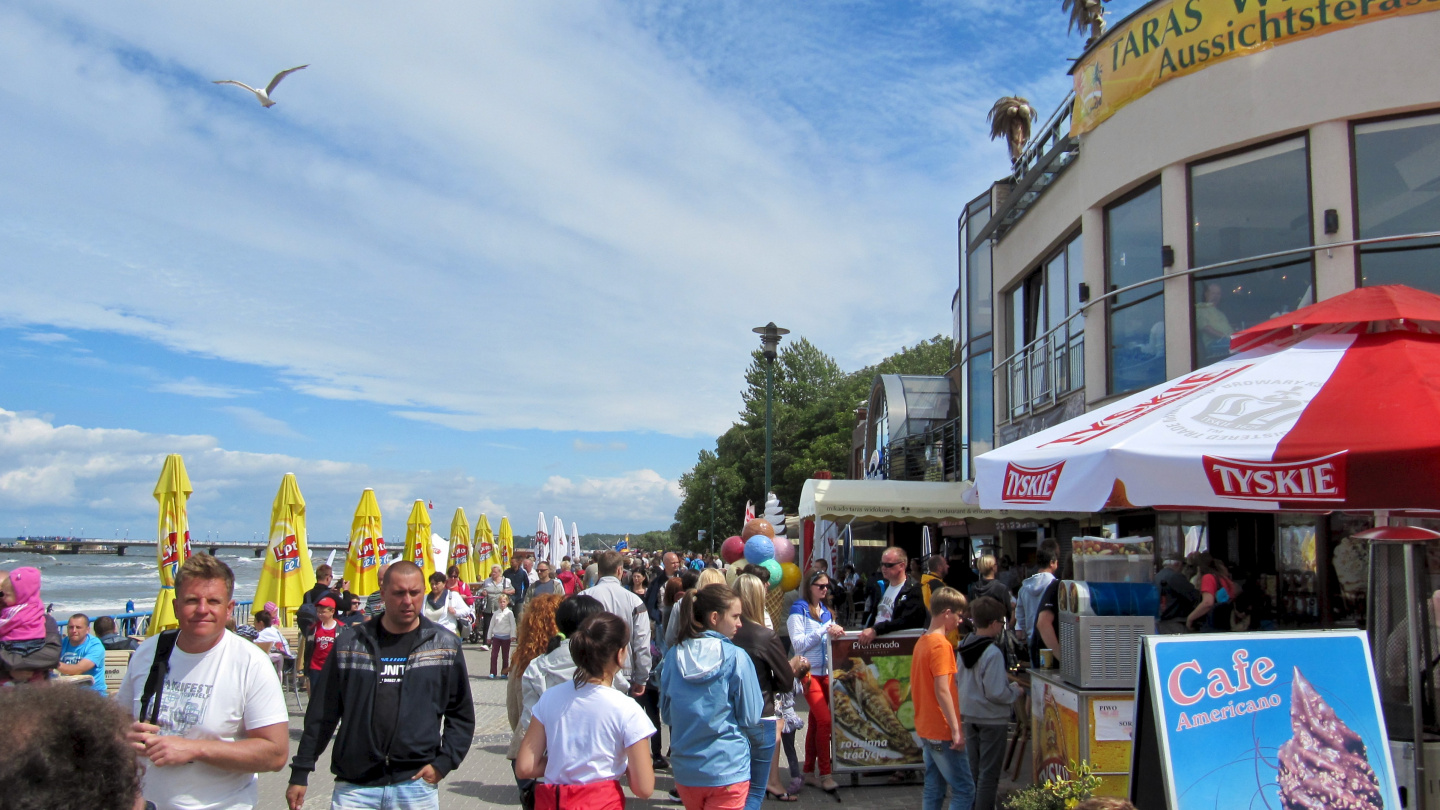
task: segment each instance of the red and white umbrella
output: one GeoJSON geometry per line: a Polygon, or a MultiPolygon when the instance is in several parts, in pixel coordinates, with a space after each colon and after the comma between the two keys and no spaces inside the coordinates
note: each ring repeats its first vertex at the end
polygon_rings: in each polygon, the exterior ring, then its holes
{"type": "Polygon", "coordinates": [[[548,533],[544,513],[540,512],[538,518],[537,530],[533,547],[535,562],[549,561],[551,553],[551,539],[548,533]]]}
{"type": "Polygon", "coordinates": [[[1440,297],[1397,285],[1359,289],[1237,333],[1230,344],[1241,353],[982,455],[976,458],[976,484],[982,507],[1083,511],[1130,507],[1311,511],[1440,509],[1440,297]]]}

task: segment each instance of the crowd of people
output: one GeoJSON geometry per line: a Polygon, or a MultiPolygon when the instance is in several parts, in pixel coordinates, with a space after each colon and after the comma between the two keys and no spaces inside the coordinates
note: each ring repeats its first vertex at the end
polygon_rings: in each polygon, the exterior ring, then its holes
{"type": "MultiPolygon", "coordinates": [[[[132,806],[114,797],[139,796],[160,808],[260,807],[257,773],[291,768],[285,802],[294,810],[304,805],[311,773],[330,746],[334,808],[436,808],[439,784],[466,756],[474,740],[475,714],[463,643],[478,644],[490,652],[490,678],[505,678],[512,737],[507,753],[524,808],[622,808],[625,794],[650,797],[659,771],[672,772],[675,798],[689,810],[756,810],[765,799],[792,803],[808,787],[838,796],[831,760],[830,644],[845,634],[846,614],[858,617],[860,645],[899,631],[921,630],[912,659],[911,692],[924,761],[923,810],[979,810],[993,809],[1012,706],[1025,695],[1006,664],[1016,650],[1054,649],[1056,546],[1046,543],[1039,550],[1040,571],[1023,581],[990,557],[980,558],[968,596],[946,585],[948,562],[937,554],[916,567],[900,547],[885,548],[873,581],[813,562],[782,612],[768,610],[769,571],[749,564],[728,572],[709,554],[605,552],[554,567],[528,558],[493,568],[481,583],[465,583],[454,569],[428,577],[410,561],[381,566],[379,591],[368,600],[356,595],[324,565],[294,619],[304,640],[299,661],[280,631],[281,613],[272,603],[255,612],[251,626],[234,626],[233,572],[217,559],[200,553],[185,561],[175,580],[177,627],[140,643],[113,700],[74,729],[77,735],[121,728],[126,751],[140,758],[140,775],[91,807],[132,806]],[[295,750],[276,667],[290,660],[308,682],[310,700],[295,750]],[[128,719],[117,727],[114,706],[128,719]]],[[[24,607],[38,601],[38,577],[16,568],[0,580],[0,661],[9,680],[52,667],[63,675],[100,674],[106,649],[134,646],[107,618],[70,617],[62,639],[53,619],[24,607]]],[[[48,701],[27,709],[26,718],[68,712],[48,701]]],[[[1206,593],[1235,587],[1223,574],[1205,582],[1206,593]]],[[[35,756],[55,756],[50,739],[35,739],[35,756]]],[[[104,677],[95,677],[92,694],[105,695],[104,677]]],[[[58,773],[53,762],[35,774],[58,773]]]]}

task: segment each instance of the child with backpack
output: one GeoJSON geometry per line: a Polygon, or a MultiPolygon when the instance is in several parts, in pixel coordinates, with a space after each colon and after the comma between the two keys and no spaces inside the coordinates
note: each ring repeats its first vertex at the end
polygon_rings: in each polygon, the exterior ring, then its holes
{"type": "Polygon", "coordinates": [[[1012,705],[1023,697],[1025,691],[1009,677],[1004,654],[997,642],[1004,631],[1008,608],[993,597],[983,596],[968,605],[975,631],[962,643],[959,651],[960,667],[958,678],[960,689],[960,703],[967,754],[976,786],[974,810],[994,810],[999,776],[1002,769],[1012,705]]]}

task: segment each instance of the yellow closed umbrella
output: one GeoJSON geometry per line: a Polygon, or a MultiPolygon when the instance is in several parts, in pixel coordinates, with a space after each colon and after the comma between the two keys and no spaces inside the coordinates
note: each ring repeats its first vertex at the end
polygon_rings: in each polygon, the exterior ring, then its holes
{"type": "Polygon", "coordinates": [[[293,473],[285,473],[273,503],[268,543],[253,605],[262,605],[273,601],[281,614],[275,618],[283,626],[290,626],[293,622],[294,613],[301,606],[305,593],[316,584],[308,548],[306,533],[306,506],[293,473]]]}
{"type": "Polygon", "coordinates": [[[486,515],[482,513],[477,522],[474,533],[474,541],[476,560],[475,567],[477,578],[481,580],[488,578],[492,567],[498,564],[502,569],[506,566],[502,559],[500,545],[496,540],[486,515]]]}
{"type": "Polygon", "coordinates": [[[180,454],[171,454],[166,457],[162,471],[153,493],[159,505],[157,536],[157,560],[161,585],[148,626],[147,635],[154,635],[160,631],[178,626],[174,608],[174,584],[179,568],[191,555],[190,535],[188,525],[187,500],[193,489],[180,454]]]}
{"type": "Polygon", "coordinates": [[[428,578],[436,571],[431,544],[431,522],[425,502],[417,498],[408,519],[403,559],[410,561],[421,567],[428,592],[428,578]]]}
{"type": "Polygon", "coordinates": [[[462,506],[456,510],[451,525],[446,567],[446,573],[452,565],[458,568],[460,581],[466,583],[477,582],[474,565],[475,561],[474,550],[471,546],[470,527],[462,506]]]}
{"type": "Polygon", "coordinates": [[[508,568],[514,556],[514,545],[513,532],[508,517],[502,517],[498,531],[498,544],[503,568],[508,568]]]}
{"type": "Polygon", "coordinates": [[[373,489],[365,488],[353,517],[343,578],[350,583],[350,592],[363,597],[367,597],[379,590],[378,570],[386,554],[382,530],[382,516],[373,489]]]}

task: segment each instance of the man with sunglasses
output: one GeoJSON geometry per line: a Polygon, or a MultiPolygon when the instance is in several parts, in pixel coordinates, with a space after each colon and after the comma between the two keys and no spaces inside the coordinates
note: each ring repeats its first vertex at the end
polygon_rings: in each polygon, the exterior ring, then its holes
{"type": "Polygon", "coordinates": [[[907,577],[908,556],[904,550],[897,547],[887,547],[881,555],[881,571],[882,581],[876,587],[873,601],[876,606],[870,617],[866,627],[859,635],[857,642],[863,645],[872,643],[877,636],[903,630],[923,628],[927,622],[927,613],[920,583],[907,577]]]}

